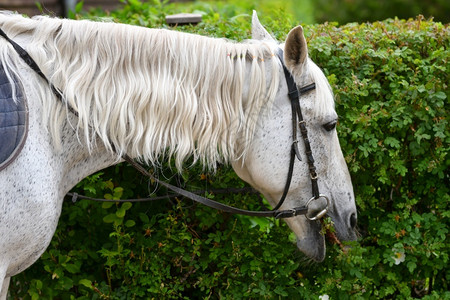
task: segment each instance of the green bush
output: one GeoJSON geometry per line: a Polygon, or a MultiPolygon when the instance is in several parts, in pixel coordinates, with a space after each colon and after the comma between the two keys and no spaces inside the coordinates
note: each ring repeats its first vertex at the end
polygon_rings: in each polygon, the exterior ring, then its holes
{"type": "MultiPolygon", "coordinates": [[[[449,27],[441,24],[419,18],[407,21],[391,20],[361,25],[353,24],[337,27],[330,25],[315,26],[311,34],[310,55],[325,71],[336,94],[337,111],[341,114],[339,132],[342,147],[352,175],[359,213],[360,226],[363,238],[353,258],[344,256],[341,267],[333,267],[338,273],[347,271],[356,278],[350,291],[365,296],[369,295],[382,298],[400,295],[404,297],[429,295],[445,298],[438,291],[447,291],[449,278],[448,261],[448,238],[449,162],[448,152],[450,139],[448,119],[449,47],[449,27]],[[396,254],[404,260],[395,265],[393,258],[396,254]]],[[[337,275],[332,280],[338,287],[343,278],[337,275]]]]}
{"type": "MultiPolygon", "coordinates": [[[[448,153],[450,138],[448,120],[449,28],[439,23],[418,18],[413,20],[389,20],[369,24],[337,26],[333,24],[305,26],[311,58],[324,69],[336,95],[336,108],[340,118],[338,130],[343,151],[351,173],[359,210],[360,240],[344,251],[335,245],[328,245],[327,259],[322,264],[312,264],[297,250],[287,227],[283,222],[226,214],[193,203],[189,200],[174,198],[147,203],[96,203],[84,200],[73,204],[69,201],[64,205],[58,228],[50,246],[38,262],[23,273],[13,277],[10,289],[12,299],[74,299],[213,298],[274,298],[307,299],[327,295],[332,299],[370,299],[424,297],[428,299],[449,299],[450,270],[448,261],[449,187],[449,160],[448,153]]],[[[162,196],[169,192],[150,183],[126,164],[115,166],[84,180],[73,190],[91,196],[112,199],[144,197],[153,192],[162,196]]],[[[203,11],[203,22],[197,26],[178,27],[179,30],[240,40],[250,37],[250,17],[237,5],[194,4],[183,9],[203,11]]],[[[171,182],[193,190],[246,186],[228,167],[221,166],[215,175],[203,174],[201,166],[193,166],[180,175],[173,174],[169,168],[157,171],[171,182]]],[[[178,12],[178,5],[144,4],[131,0],[119,11],[113,12],[108,16],[118,21],[146,26],[163,27],[164,14],[178,12]]],[[[262,23],[282,41],[292,26],[292,17],[281,9],[270,14],[261,14],[262,23]]],[[[207,193],[208,197],[243,208],[258,209],[262,200],[255,194],[229,194],[207,193]]],[[[246,4],[245,9],[253,9],[252,5],[246,4]]]]}
{"type": "Polygon", "coordinates": [[[350,22],[372,22],[397,17],[401,19],[406,19],[414,17],[421,14],[427,18],[433,17],[435,21],[447,23],[450,22],[450,2],[446,0],[431,0],[427,1],[419,0],[317,0],[312,2],[314,9],[313,14],[316,20],[320,22],[331,21],[336,21],[342,24],[350,22]]]}

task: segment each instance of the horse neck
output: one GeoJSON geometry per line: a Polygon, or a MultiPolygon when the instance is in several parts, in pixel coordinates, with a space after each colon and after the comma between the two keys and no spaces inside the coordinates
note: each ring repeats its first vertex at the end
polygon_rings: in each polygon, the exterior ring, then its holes
{"type": "Polygon", "coordinates": [[[101,140],[95,141],[94,146],[88,149],[79,138],[73,126],[77,118],[73,115],[69,115],[62,125],[62,130],[61,134],[63,138],[59,149],[55,151],[61,166],[61,189],[64,194],[68,192],[79,182],[86,177],[108,167],[120,162],[114,155],[107,151],[101,140]]]}
{"type": "MultiPolygon", "coordinates": [[[[278,85],[278,81],[272,70],[278,67],[278,60],[269,54],[274,45],[260,44],[256,45],[227,43],[221,40],[164,31],[133,28],[115,24],[101,24],[102,27],[114,26],[114,30],[109,30],[109,38],[105,38],[105,32],[91,33],[91,38],[100,37],[97,44],[89,40],[89,45],[104,45],[99,48],[83,46],[86,41],[74,44],[74,40],[82,40],[82,35],[75,39],[67,37],[67,42],[52,43],[48,33],[37,39],[27,48],[55,86],[63,90],[67,101],[81,116],[73,120],[67,128],[76,132],[74,141],[80,141],[91,155],[105,145],[105,153],[115,148],[119,154],[126,153],[132,157],[139,157],[150,163],[157,164],[165,153],[176,156],[176,167],[180,170],[183,160],[192,155],[208,167],[214,168],[216,161],[227,163],[243,156],[252,140],[261,109],[274,98],[278,85]],[[126,55],[119,46],[107,41],[123,40],[128,49],[140,49],[126,55]],[[121,58],[120,63],[100,62],[100,59],[121,58]],[[160,45],[160,51],[147,52],[148,45],[160,45]],[[270,90],[265,97],[260,96],[263,89],[270,90]],[[183,47],[169,43],[180,40],[183,47]],[[266,77],[251,76],[251,74],[268,74],[266,77]],[[97,145],[91,143],[97,137],[101,140],[97,145]],[[193,71],[196,76],[188,78],[193,71]]],[[[55,99],[40,89],[43,101],[44,123],[47,122],[55,144],[61,139],[61,120],[65,118],[65,109],[54,105],[55,99]]],[[[72,161],[86,161],[86,155],[82,156],[72,161]]],[[[74,22],[69,27],[75,30],[79,23],[74,22]]],[[[56,26],[55,32],[64,31],[56,26]]],[[[37,31],[47,30],[46,25],[37,31]]]]}
{"type": "MultiPolygon", "coordinates": [[[[190,45],[186,36],[177,33],[176,38],[198,51],[202,49],[201,59],[209,59],[208,64],[199,59],[193,60],[186,59],[183,53],[172,53],[173,59],[168,61],[167,54],[154,54],[157,58],[146,56],[140,58],[136,55],[134,62],[124,60],[108,74],[116,74],[116,78],[110,78],[102,70],[86,73],[93,78],[85,83],[85,76],[77,76],[78,68],[72,74],[62,75],[66,68],[60,68],[53,77],[58,85],[64,89],[69,102],[78,97],[76,93],[84,94],[86,99],[73,104],[80,113],[77,128],[84,128],[83,137],[88,147],[91,138],[86,130],[90,124],[98,136],[104,141],[108,150],[116,149],[120,153],[126,153],[133,157],[140,157],[151,163],[159,163],[158,159],[165,153],[176,156],[176,168],[181,169],[182,163],[187,157],[194,155],[204,164],[213,168],[217,161],[225,163],[245,154],[245,150],[252,139],[255,128],[257,116],[267,99],[263,99],[261,91],[265,89],[271,81],[270,71],[274,58],[263,62],[264,55],[267,55],[267,45],[259,47],[252,45],[225,45],[220,41],[199,37],[197,46],[190,45]],[[226,47],[232,52],[240,53],[240,57],[227,56],[226,47]],[[217,50],[211,54],[207,51],[209,43],[217,50]],[[78,77],[80,85],[65,80],[78,77]],[[93,106],[89,101],[94,101],[100,110],[92,110],[93,106]],[[134,120],[130,120],[130,108],[134,110],[133,114],[134,120]],[[248,56],[253,53],[256,58],[248,61],[248,56]],[[230,75],[237,71],[240,76],[230,75]],[[105,76],[103,80],[99,80],[98,76],[105,76]],[[104,84],[111,83],[110,87],[104,84]]],[[[269,94],[276,92],[276,87],[272,84],[269,94]]],[[[168,33],[164,30],[160,35],[168,33]]],[[[273,94],[266,97],[273,98],[273,94]]]]}

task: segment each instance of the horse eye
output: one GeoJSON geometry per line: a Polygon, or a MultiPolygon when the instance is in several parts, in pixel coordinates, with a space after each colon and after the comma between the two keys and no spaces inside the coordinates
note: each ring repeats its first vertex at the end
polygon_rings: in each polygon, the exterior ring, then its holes
{"type": "Polygon", "coordinates": [[[333,121],[327,123],[323,125],[323,128],[327,131],[331,131],[336,128],[337,122],[337,120],[333,120],[333,121]]]}

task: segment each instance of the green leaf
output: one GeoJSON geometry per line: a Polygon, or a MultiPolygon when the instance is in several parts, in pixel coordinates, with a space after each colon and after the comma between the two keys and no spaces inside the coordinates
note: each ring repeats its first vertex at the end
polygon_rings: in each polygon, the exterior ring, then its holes
{"type": "Polygon", "coordinates": [[[68,272],[74,274],[79,272],[80,270],[80,266],[75,264],[65,264],[64,267],[68,272]]]}
{"type": "Polygon", "coordinates": [[[114,185],[111,180],[107,180],[109,181],[105,181],[105,185],[108,189],[112,191],[114,189],[114,185]]]}
{"type": "Polygon", "coordinates": [[[122,193],[123,195],[123,190],[125,190],[121,187],[118,187],[114,188],[114,195],[117,197],[121,197],[122,193]]]}
{"type": "Polygon", "coordinates": [[[434,92],[433,97],[441,100],[445,100],[447,97],[447,95],[442,91],[440,91],[435,93],[434,92]]]}
{"type": "Polygon", "coordinates": [[[123,218],[116,218],[114,221],[114,225],[117,226],[121,225],[123,222],[123,218]]]}
{"type": "Polygon", "coordinates": [[[110,215],[106,215],[103,219],[104,222],[107,223],[111,223],[117,220],[117,218],[116,214],[108,214],[110,215]]]}
{"type": "Polygon", "coordinates": [[[122,208],[121,208],[117,210],[115,215],[119,218],[123,218],[125,216],[126,212],[126,210],[122,208]]]}
{"type": "Polygon", "coordinates": [[[130,227],[136,226],[134,225],[136,224],[135,221],[131,220],[127,220],[124,225],[129,228],[130,227]]]}
{"type": "Polygon", "coordinates": [[[121,209],[125,210],[129,210],[132,206],[132,203],[130,202],[126,202],[122,204],[121,209]]]}
{"type": "Polygon", "coordinates": [[[82,11],[84,3],[84,1],[80,1],[80,2],[76,4],[75,8],[75,12],[78,13],[80,13],[82,11]]]}
{"type": "Polygon", "coordinates": [[[150,221],[149,217],[147,215],[143,213],[139,213],[139,217],[142,222],[146,224],[148,224],[150,221]]]}
{"type": "Polygon", "coordinates": [[[394,148],[398,148],[400,147],[400,143],[396,138],[392,137],[387,137],[384,142],[385,144],[390,146],[394,148]]]}
{"type": "Polygon", "coordinates": [[[410,273],[413,273],[417,266],[417,264],[415,262],[411,261],[410,260],[407,264],[407,267],[410,273]]]}
{"type": "Polygon", "coordinates": [[[35,283],[36,288],[39,290],[41,290],[43,286],[43,284],[41,280],[36,280],[35,283]]]}
{"type": "MultiPolygon", "coordinates": [[[[103,202],[102,204],[102,208],[105,209],[107,209],[111,207],[116,203],[112,202],[103,202]]],[[[107,199],[106,196],[105,194],[105,199],[107,199]]]]}
{"type": "Polygon", "coordinates": [[[87,279],[81,279],[80,281],[79,279],[79,284],[84,286],[90,289],[92,289],[92,281],[91,281],[87,279]]]}

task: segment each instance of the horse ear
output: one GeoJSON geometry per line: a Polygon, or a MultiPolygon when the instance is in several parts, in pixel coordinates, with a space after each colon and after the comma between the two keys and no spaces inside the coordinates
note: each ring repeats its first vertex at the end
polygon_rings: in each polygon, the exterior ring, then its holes
{"type": "Polygon", "coordinates": [[[272,37],[261,24],[258,18],[256,11],[254,9],[252,19],[252,39],[259,40],[267,40],[274,41],[274,39],[272,37]]]}
{"type": "Polygon", "coordinates": [[[288,68],[294,75],[298,75],[302,73],[303,66],[306,61],[308,56],[308,52],[306,40],[304,36],[302,26],[297,26],[290,31],[287,37],[285,45],[284,57],[285,63],[288,68]]]}

